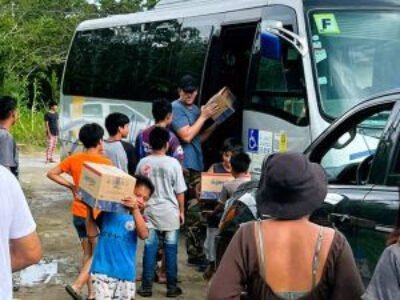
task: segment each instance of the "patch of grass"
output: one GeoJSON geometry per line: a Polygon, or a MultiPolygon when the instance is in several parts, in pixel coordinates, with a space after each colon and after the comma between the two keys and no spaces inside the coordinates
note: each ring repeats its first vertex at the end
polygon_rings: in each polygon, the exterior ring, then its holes
{"type": "Polygon", "coordinates": [[[32,111],[25,107],[19,106],[19,118],[15,125],[14,125],[12,129],[12,133],[16,141],[21,147],[23,151],[40,150],[46,147],[46,132],[45,128],[44,119],[45,110],[41,109],[36,111],[32,111]]]}

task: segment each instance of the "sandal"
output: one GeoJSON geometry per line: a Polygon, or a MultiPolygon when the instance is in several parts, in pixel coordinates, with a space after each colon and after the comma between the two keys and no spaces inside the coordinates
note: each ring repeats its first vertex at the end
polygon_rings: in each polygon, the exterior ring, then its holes
{"type": "Polygon", "coordinates": [[[66,285],[65,288],[66,292],[75,300],[83,300],[83,298],[73,289],[71,285],[66,285]]]}

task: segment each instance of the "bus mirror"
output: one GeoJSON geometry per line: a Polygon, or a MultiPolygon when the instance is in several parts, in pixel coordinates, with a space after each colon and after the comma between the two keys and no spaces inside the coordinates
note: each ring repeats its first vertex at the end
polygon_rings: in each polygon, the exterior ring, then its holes
{"type": "Polygon", "coordinates": [[[261,32],[260,41],[260,53],[262,57],[271,58],[271,59],[280,60],[282,56],[282,46],[281,39],[276,35],[267,31],[263,31],[265,32],[261,32]]]}
{"type": "MultiPolygon", "coordinates": [[[[279,59],[282,54],[282,42],[280,38],[285,40],[296,48],[299,53],[304,57],[308,52],[308,48],[306,39],[285,28],[281,21],[271,20],[264,20],[261,24],[261,55],[263,55],[263,49],[265,52],[264,53],[271,53],[265,46],[271,47],[271,44],[277,46],[279,43],[279,48],[280,52],[279,59]],[[274,40],[273,44],[270,40],[274,40]]],[[[277,49],[271,49],[276,51],[277,49]]]]}

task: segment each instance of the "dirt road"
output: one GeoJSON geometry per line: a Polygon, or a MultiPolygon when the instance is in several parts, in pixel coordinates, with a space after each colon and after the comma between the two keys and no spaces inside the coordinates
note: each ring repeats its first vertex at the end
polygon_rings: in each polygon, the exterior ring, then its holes
{"type": "MultiPolygon", "coordinates": [[[[57,274],[53,276],[48,274],[42,278],[44,282],[30,287],[20,287],[19,291],[14,293],[14,299],[47,300],[67,300],[71,299],[64,291],[65,284],[71,283],[78,273],[81,259],[81,251],[78,239],[72,225],[72,220],[69,210],[71,202],[71,196],[69,192],[48,180],[44,175],[50,166],[44,164],[44,156],[40,154],[21,155],[21,182],[26,192],[30,206],[38,226],[38,230],[44,249],[44,261],[51,263],[52,270],[57,266],[57,274]]],[[[181,239],[179,254],[179,277],[184,294],[177,299],[188,300],[204,300],[207,283],[202,279],[201,273],[197,272],[195,268],[186,263],[186,256],[183,239],[181,239]]],[[[165,285],[155,284],[152,299],[166,299],[165,294],[166,289],[165,285]]],[[[141,265],[143,244],[139,244],[137,261],[139,270],[141,265]]],[[[24,273],[25,278],[35,277],[36,271],[29,274],[24,273]]],[[[136,299],[142,299],[139,295],[136,299]]]]}

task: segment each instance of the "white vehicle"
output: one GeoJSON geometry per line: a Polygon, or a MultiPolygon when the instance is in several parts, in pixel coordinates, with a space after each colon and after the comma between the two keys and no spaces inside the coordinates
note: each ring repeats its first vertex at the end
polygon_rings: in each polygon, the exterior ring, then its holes
{"type": "MultiPolygon", "coordinates": [[[[172,100],[177,98],[176,84],[182,75],[191,74],[200,81],[198,104],[202,105],[223,86],[229,87],[237,97],[235,114],[218,128],[208,143],[204,145],[206,164],[219,159],[218,149],[225,137],[240,136],[248,152],[253,153],[253,171],[257,171],[259,162],[264,155],[277,151],[302,151],[335,119],[356,104],[377,94],[400,87],[400,60],[396,59],[400,48],[400,2],[393,0],[359,0],[356,5],[351,0],[194,0],[190,1],[164,0],[159,3],[154,10],[87,21],[79,25],[74,36],[66,65],[63,79],[61,100],[62,114],[70,114],[66,119],[72,121],[83,118],[83,108],[90,103],[125,103],[151,120],[151,101],[159,96],[172,100]]],[[[373,127],[379,126],[379,115],[375,121],[371,121],[362,132],[356,132],[349,153],[340,158],[332,156],[331,165],[339,164],[335,160],[361,160],[375,150],[378,141],[373,135],[373,127]]],[[[72,135],[63,122],[64,130],[62,134],[63,145],[68,149],[72,135]]]]}

